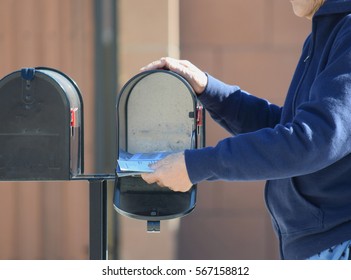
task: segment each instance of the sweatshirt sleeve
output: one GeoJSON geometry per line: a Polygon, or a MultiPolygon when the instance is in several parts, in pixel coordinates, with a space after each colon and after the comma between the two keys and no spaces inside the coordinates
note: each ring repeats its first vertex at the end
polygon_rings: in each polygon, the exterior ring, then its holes
{"type": "MultiPolygon", "coordinates": [[[[351,153],[351,123],[350,119],[351,105],[351,44],[350,46],[351,36],[345,36],[348,38],[335,43],[335,47],[329,55],[329,62],[322,71],[318,74],[309,91],[309,100],[298,105],[291,122],[268,127],[227,138],[221,141],[214,147],[206,147],[202,149],[185,151],[185,160],[190,180],[195,184],[203,180],[265,180],[285,178],[309,174],[327,167],[351,153]]],[[[220,107],[214,104],[221,100],[210,85],[208,91],[209,95],[204,102],[209,110],[215,112],[217,118],[228,127],[232,129],[237,126],[236,121],[242,117],[235,117],[233,127],[226,116],[220,116],[220,107]]],[[[238,105],[234,106],[233,111],[238,110],[245,120],[247,118],[243,104],[242,92],[236,87],[231,90],[239,94],[235,98],[238,105]]],[[[258,106],[258,111],[263,106],[258,106]]],[[[251,104],[248,100],[245,104],[251,104]]],[[[265,118],[269,118],[266,113],[265,118]]],[[[270,107],[267,103],[266,108],[270,107]]]]}
{"type": "Polygon", "coordinates": [[[274,127],[280,120],[281,108],[271,103],[264,99],[258,98],[242,90],[237,85],[228,85],[207,74],[208,78],[208,83],[206,88],[199,98],[201,102],[214,120],[232,134],[238,134],[257,130],[266,127],[274,127]]]}

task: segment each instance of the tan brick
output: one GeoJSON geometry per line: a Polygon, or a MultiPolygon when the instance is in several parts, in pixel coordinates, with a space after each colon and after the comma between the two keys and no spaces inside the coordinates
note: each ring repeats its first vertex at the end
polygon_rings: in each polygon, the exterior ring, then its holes
{"type": "Polygon", "coordinates": [[[304,18],[300,18],[296,16],[293,12],[290,1],[273,0],[273,8],[272,12],[273,24],[271,32],[272,32],[272,43],[275,45],[296,48],[300,48],[306,36],[310,33],[311,27],[311,21],[304,18]]]}
{"type": "Polygon", "coordinates": [[[299,53],[286,50],[269,50],[261,49],[259,50],[248,50],[223,52],[221,75],[225,82],[233,84],[237,84],[243,89],[257,96],[265,98],[276,104],[282,105],[284,100],[299,57],[299,53]]]}
{"type": "Polygon", "coordinates": [[[263,44],[265,40],[265,32],[266,28],[265,21],[265,1],[261,0],[252,0],[248,1],[242,0],[233,1],[229,0],[218,0],[214,1],[208,0],[180,0],[180,7],[181,18],[180,25],[181,30],[186,31],[181,33],[181,42],[188,44],[192,44],[201,45],[205,44],[210,46],[227,45],[263,44]]]}
{"type": "Polygon", "coordinates": [[[266,245],[271,243],[271,230],[266,228],[267,220],[267,215],[263,213],[256,215],[246,212],[218,212],[214,210],[201,212],[183,218],[179,234],[179,249],[178,253],[179,259],[209,259],[214,260],[223,259],[229,259],[233,260],[240,259],[253,259],[257,260],[264,259],[278,259],[276,247],[266,245]]]}

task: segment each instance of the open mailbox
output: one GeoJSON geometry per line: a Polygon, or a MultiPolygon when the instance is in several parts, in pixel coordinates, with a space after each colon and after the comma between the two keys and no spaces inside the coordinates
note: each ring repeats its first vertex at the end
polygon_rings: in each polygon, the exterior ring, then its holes
{"type": "MultiPolygon", "coordinates": [[[[185,79],[173,72],[165,70],[153,70],[140,73],[132,78],[124,85],[117,98],[116,111],[117,119],[118,159],[121,153],[127,152],[131,154],[140,153],[173,152],[199,148],[204,145],[204,115],[203,110],[192,88],[185,79]]],[[[129,217],[147,221],[148,231],[159,231],[160,220],[172,219],[184,216],[194,209],[196,202],[196,184],[189,191],[184,193],[172,191],[168,188],[160,187],[156,184],[149,185],[139,176],[131,176],[121,177],[117,176],[115,181],[114,208],[120,213],[129,217]]]]}
{"type": "Polygon", "coordinates": [[[79,89],[73,80],[64,74],[56,70],[48,68],[26,68],[9,74],[0,81],[0,181],[69,180],[83,173],[83,103],[79,89]]]}

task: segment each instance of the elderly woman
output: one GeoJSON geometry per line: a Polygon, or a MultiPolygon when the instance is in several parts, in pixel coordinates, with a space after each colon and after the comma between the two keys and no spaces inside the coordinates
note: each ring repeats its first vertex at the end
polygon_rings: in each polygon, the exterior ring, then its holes
{"type": "Polygon", "coordinates": [[[154,173],[141,175],[149,183],[156,182],[175,191],[187,191],[192,185],[205,180],[267,180],[265,198],[280,244],[280,251],[282,259],[349,259],[351,242],[351,65],[351,0],[290,0],[295,14],[312,20],[312,31],[303,45],[302,54],[294,75],[283,108],[253,96],[234,85],[228,85],[203,72],[188,61],[181,61],[170,58],[162,58],[147,65],[142,70],[165,68],[176,72],[185,77],[193,87],[199,98],[213,119],[235,136],[224,139],[215,146],[196,150],[186,150],[168,157],[154,165],[154,173]]]}

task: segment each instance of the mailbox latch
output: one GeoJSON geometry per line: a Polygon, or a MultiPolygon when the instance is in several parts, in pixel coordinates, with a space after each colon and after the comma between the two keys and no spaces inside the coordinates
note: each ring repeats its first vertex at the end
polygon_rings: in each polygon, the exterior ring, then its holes
{"type": "Polygon", "coordinates": [[[159,233],[160,231],[160,221],[147,221],[147,232],[150,233],[159,233]]]}

